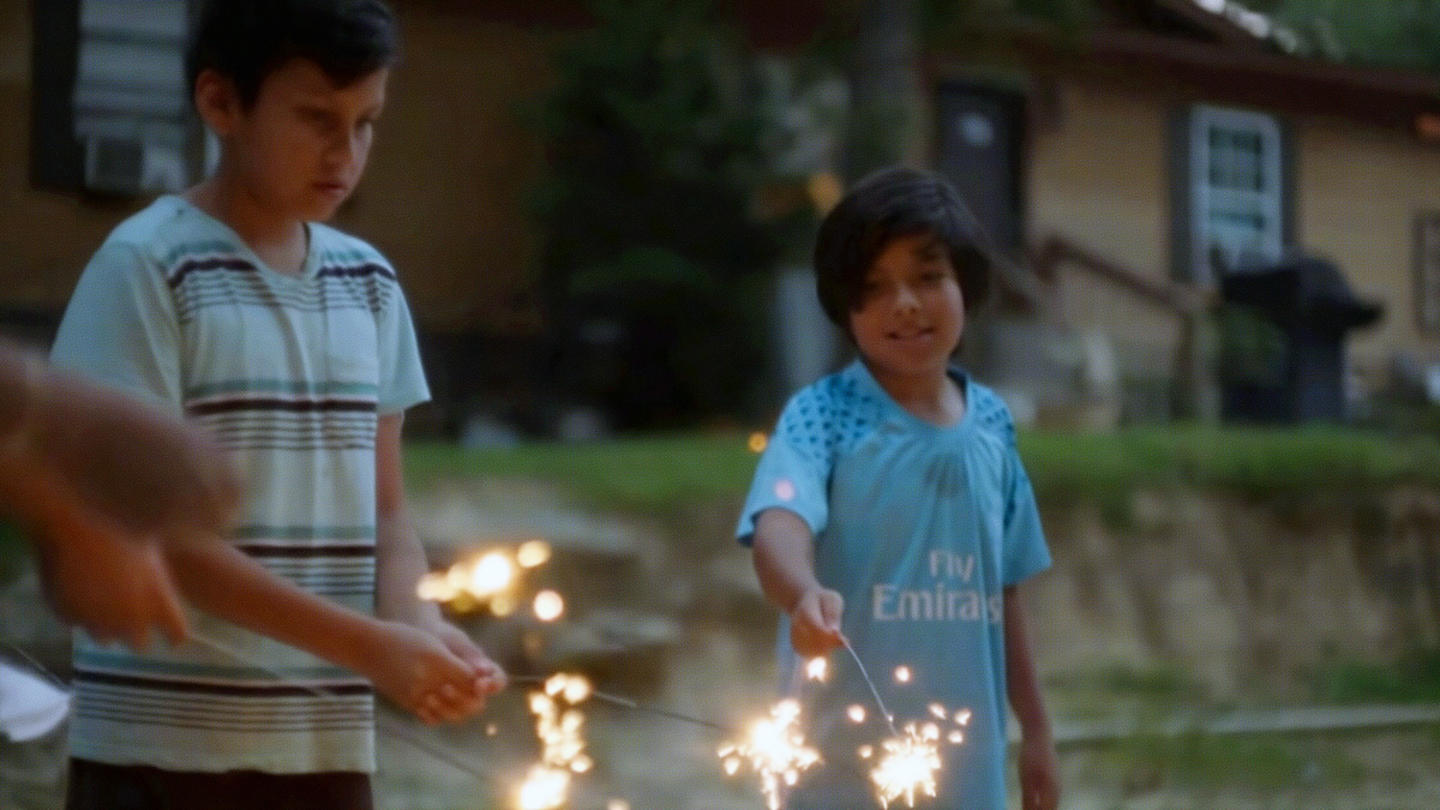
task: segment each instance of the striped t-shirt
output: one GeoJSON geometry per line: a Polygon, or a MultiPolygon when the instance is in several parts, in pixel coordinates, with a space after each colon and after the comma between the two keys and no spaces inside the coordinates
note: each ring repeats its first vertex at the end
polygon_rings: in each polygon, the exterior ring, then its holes
{"type": "MultiPolygon", "coordinates": [[[[53,362],[144,397],[209,429],[230,454],[245,487],[244,519],[230,541],[271,571],[323,597],[365,613],[373,612],[376,553],[375,450],[377,414],[395,413],[429,398],[410,316],[392,267],[373,247],[330,228],[311,223],[307,258],[300,276],[270,270],[230,228],[177,196],[165,196],[116,228],[87,266],[62,321],[53,351],[53,362]]],[[[140,654],[77,637],[75,657],[76,712],[71,725],[71,754],[87,760],[195,771],[251,769],[282,773],[374,770],[373,693],[365,679],[299,650],[194,611],[193,630],[238,656],[193,643],[140,654]]],[[[164,462],[137,457],[135,464],[164,462]]]]}

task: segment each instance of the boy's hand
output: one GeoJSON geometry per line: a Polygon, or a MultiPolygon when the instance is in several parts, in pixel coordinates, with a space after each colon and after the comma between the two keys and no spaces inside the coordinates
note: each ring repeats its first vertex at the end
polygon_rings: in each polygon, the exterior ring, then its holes
{"type": "Polygon", "coordinates": [[[156,545],[128,537],[100,518],[71,513],[65,522],[63,539],[38,544],[40,570],[47,595],[60,616],[80,626],[100,642],[121,640],[137,650],[147,649],[152,639],[152,631],[159,628],[174,645],[183,642],[188,634],[187,623],[165,559],[156,545]]]}
{"type": "Polygon", "coordinates": [[[476,688],[478,674],[475,666],[453,653],[444,641],[431,632],[399,622],[381,621],[361,671],[381,694],[417,715],[424,723],[456,722],[476,713],[484,706],[484,696],[476,688]]]}
{"type": "Polygon", "coordinates": [[[1019,756],[1019,771],[1022,799],[1022,810],[1057,810],[1059,797],[1058,760],[1053,743],[1048,735],[1025,735],[1022,740],[1019,756]]]}
{"type": "Polygon", "coordinates": [[[792,645],[797,653],[806,658],[811,658],[824,655],[845,643],[840,629],[844,603],[842,596],[834,590],[818,587],[804,591],[790,612],[790,632],[792,645]]]}
{"type": "Polygon", "coordinates": [[[435,623],[429,628],[441,641],[450,652],[473,667],[476,674],[473,685],[475,694],[480,697],[481,709],[487,698],[503,690],[509,684],[506,674],[500,666],[495,662],[459,628],[442,620],[435,623]]]}

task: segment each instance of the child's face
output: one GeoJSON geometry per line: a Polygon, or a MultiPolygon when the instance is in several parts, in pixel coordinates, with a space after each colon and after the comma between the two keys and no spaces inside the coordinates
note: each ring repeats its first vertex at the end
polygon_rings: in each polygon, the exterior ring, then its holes
{"type": "Polygon", "coordinates": [[[363,173],[372,142],[375,124],[384,104],[388,69],[379,69],[348,86],[339,89],[317,64],[299,57],[283,64],[264,79],[254,102],[247,110],[234,101],[222,120],[206,119],[225,143],[226,159],[247,192],[274,211],[300,220],[323,221],[329,219],[357,185],[363,173]]]}
{"type": "Polygon", "coordinates": [[[911,377],[934,375],[943,377],[950,356],[959,342],[964,323],[964,299],[945,244],[931,233],[900,236],[887,243],[872,263],[865,278],[858,306],[850,312],[850,331],[867,363],[880,375],[911,377]]]}

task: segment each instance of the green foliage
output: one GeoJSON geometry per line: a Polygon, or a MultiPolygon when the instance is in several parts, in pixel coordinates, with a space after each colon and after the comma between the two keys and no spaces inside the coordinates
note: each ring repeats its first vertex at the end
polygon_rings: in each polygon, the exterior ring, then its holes
{"type": "Polygon", "coordinates": [[[1021,433],[1020,450],[1041,502],[1104,498],[1109,493],[1133,491],[1137,487],[1157,488],[1192,487],[1260,498],[1365,493],[1404,482],[1440,487],[1440,443],[1432,438],[1401,441],[1378,434],[1332,427],[1274,429],[1175,425],[1129,429],[1113,434],[1021,433]]]}
{"type": "Polygon", "coordinates": [[[406,474],[409,485],[422,489],[442,479],[462,477],[486,478],[501,477],[541,480],[551,483],[580,501],[603,508],[661,512],[691,503],[742,498],[758,458],[746,448],[745,438],[735,433],[698,435],[674,435],[628,438],[585,444],[543,443],[504,449],[469,450],[449,445],[423,443],[406,446],[406,474]]]}
{"type": "Polygon", "coordinates": [[[1219,371],[1224,381],[1246,383],[1264,386],[1275,386],[1283,383],[1288,342],[1284,332],[1257,309],[1240,305],[1228,305],[1221,308],[1217,320],[1219,343],[1219,371]]]}
{"type": "MultiPolygon", "coordinates": [[[[1156,489],[1186,487],[1263,499],[1350,499],[1397,484],[1411,483],[1440,488],[1440,443],[1433,438],[1396,440],[1381,435],[1335,428],[1267,429],[1177,426],[1125,430],[1111,435],[1024,431],[1019,436],[1020,451],[1042,507],[1126,496],[1140,488],[1156,489]]],[[[550,481],[581,498],[614,506],[660,509],[683,505],[684,501],[743,498],[757,459],[746,447],[746,437],[736,432],[635,437],[585,444],[544,443],[497,450],[472,450],[430,443],[411,444],[407,450],[407,472],[411,485],[423,487],[445,477],[520,477],[550,481]]]]}
{"type": "Polygon", "coordinates": [[[1177,785],[1194,788],[1243,787],[1265,792],[1294,787],[1297,783],[1309,783],[1310,787],[1329,788],[1360,784],[1368,774],[1364,764],[1339,752],[1322,748],[1314,740],[1264,736],[1218,737],[1193,733],[1177,737],[1142,735],[1107,744],[1102,749],[1108,766],[1126,771],[1125,781],[1138,788],[1177,785]]]}
{"type": "Polygon", "coordinates": [[[9,522],[0,521],[0,586],[14,580],[24,568],[29,558],[27,546],[19,529],[9,522]]]}
{"type": "Polygon", "coordinates": [[[1440,0],[1391,0],[1363,3],[1352,0],[1283,0],[1274,11],[1278,20],[1293,27],[1314,43],[1332,41],[1340,46],[1347,61],[1426,70],[1440,72],[1440,0]]]}
{"type": "Polygon", "coordinates": [[[1331,662],[1317,669],[1312,678],[1316,700],[1331,703],[1440,703],[1440,648],[1423,648],[1410,651],[1394,662],[1377,663],[1348,660],[1331,662]]]}
{"type": "Polygon", "coordinates": [[[697,411],[734,411],[745,399],[763,355],[753,320],[762,303],[747,295],[746,280],[770,268],[778,247],[774,232],[750,214],[755,191],[766,176],[765,121],[753,99],[755,65],[735,33],[709,0],[595,0],[588,4],[599,25],[576,36],[557,56],[558,82],[546,100],[539,121],[550,167],[535,195],[536,213],[543,228],[543,287],[547,306],[560,331],[573,343],[587,322],[618,325],[623,344],[612,352],[627,355],[623,373],[582,394],[604,398],[629,390],[632,399],[603,401],[626,423],[651,425],[695,416],[697,411]],[[711,367],[697,359],[717,357],[723,341],[729,361],[711,367]]]}

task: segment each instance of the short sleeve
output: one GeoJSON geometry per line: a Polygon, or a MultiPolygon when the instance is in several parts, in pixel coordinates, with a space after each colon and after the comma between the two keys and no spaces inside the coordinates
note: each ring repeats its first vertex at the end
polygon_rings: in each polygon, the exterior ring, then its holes
{"type": "Polygon", "coordinates": [[[1006,445],[1006,491],[1004,521],[1004,538],[1002,584],[1009,587],[1050,568],[1051,561],[1032,487],[1017,450],[1013,423],[1007,418],[1006,445]]]}
{"type": "Polygon", "coordinates": [[[807,441],[806,436],[817,437],[826,430],[824,420],[805,412],[809,407],[801,394],[791,401],[782,414],[773,437],[760,459],[736,530],[737,538],[744,545],[752,545],[758,515],[767,509],[779,508],[791,511],[806,523],[813,535],[818,535],[826,527],[828,519],[828,491],[832,451],[823,440],[807,441]]]}
{"type": "Polygon", "coordinates": [[[95,254],[83,272],[62,319],[50,356],[54,364],[148,401],[179,417],[184,410],[180,365],[181,341],[173,294],[161,270],[143,257],[137,246],[120,242],[108,242],[95,254]]]}
{"type": "Polygon", "coordinates": [[[425,377],[411,315],[402,291],[396,284],[388,304],[379,314],[377,324],[379,371],[378,410],[380,414],[394,414],[430,399],[430,394],[425,377]]]}

